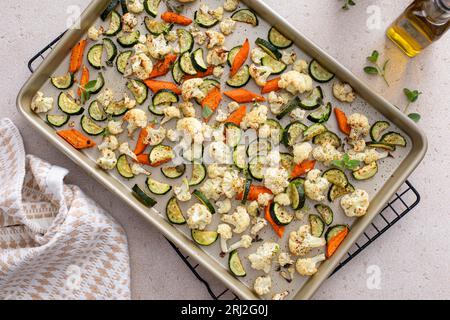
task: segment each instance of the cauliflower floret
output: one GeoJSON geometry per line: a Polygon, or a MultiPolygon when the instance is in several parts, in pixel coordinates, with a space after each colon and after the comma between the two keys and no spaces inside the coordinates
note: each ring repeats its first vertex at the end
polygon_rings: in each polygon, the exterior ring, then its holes
{"type": "Polygon", "coordinates": [[[205,32],[207,39],[207,48],[210,49],[214,48],[216,46],[223,46],[225,42],[225,37],[222,33],[215,31],[209,30],[205,32]]]}
{"type": "Polygon", "coordinates": [[[164,117],[161,121],[161,125],[165,124],[166,123],[175,118],[181,118],[181,110],[176,107],[172,106],[168,106],[163,109],[164,117]]]}
{"type": "Polygon", "coordinates": [[[329,183],[327,179],[321,176],[321,172],[317,169],[312,169],[307,175],[307,179],[305,180],[304,187],[306,196],[311,199],[319,202],[325,199],[325,194],[329,187],[329,183]]]}
{"type": "Polygon", "coordinates": [[[287,193],[281,193],[276,196],[275,195],[274,201],[280,205],[283,206],[289,206],[291,203],[291,201],[287,193]]]}
{"type": "Polygon", "coordinates": [[[292,111],[291,110],[290,117],[295,121],[300,121],[304,119],[306,112],[306,111],[299,108],[297,108],[292,111]]]}
{"type": "Polygon", "coordinates": [[[247,204],[247,211],[251,217],[257,217],[259,213],[259,205],[257,201],[252,201],[247,204]]]}
{"type": "Polygon", "coordinates": [[[294,157],[294,161],[297,165],[301,163],[309,158],[313,149],[310,143],[306,142],[303,143],[294,145],[293,149],[294,157]]]}
{"type": "Polygon", "coordinates": [[[103,35],[104,31],[103,27],[99,27],[98,29],[94,26],[93,26],[89,28],[88,33],[88,38],[92,40],[93,41],[98,41],[101,36],[103,35]]]}
{"type": "Polygon", "coordinates": [[[220,66],[216,66],[215,68],[214,66],[213,72],[213,76],[216,78],[221,78],[224,73],[224,67],[220,66]]]}
{"type": "Polygon", "coordinates": [[[335,160],[340,160],[342,157],[342,153],[339,151],[332,145],[328,143],[325,143],[325,144],[315,147],[312,152],[312,156],[314,159],[323,163],[326,165],[330,165],[331,162],[335,160]]]}
{"type": "Polygon", "coordinates": [[[289,71],[289,72],[282,74],[279,83],[279,87],[286,90],[290,93],[294,95],[298,93],[303,93],[307,91],[311,91],[313,88],[312,78],[309,75],[297,72],[298,71],[289,71]]]}
{"type": "Polygon", "coordinates": [[[133,13],[129,12],[127,13],[125,13],[122,17],[122,31],[128,33],[133,32],[135,27],[138,25],[138,20],[136,16],[133,13]]]}
{"type": "Polygon", "coordinates": [[[166,41],[170,42],[174,42],[178,40],[178,35],[176,31],[174,30],[169,31],[166,35],[165,33],[165,37],[166,41]]]}
{"type": "Polygon", "coordinates": [[[239,241],[229,247],[229,251],[231,252],[238,249],[242,248],[246,249],[251,247],[253,240],[250,236],[246,235],[243,235],[239,241]]]}
{"type": "Polygon", "coordinates": [[[217,112],[215,120],[222,123],[226,121],[229,117],[230,115],[231,114],[226,111],[222,109],[219,109],[217,112]]]}
{"type": "Polygon", "coordinates": [[[198,29],[199,28],[193,27],[190,30],[191,33],[194,38],[194,40],[198,45],[202,46],[206,41],[206,34],[198,29]]]}
{"type": "Polygon", "coordinates": [[[140,40],[141,40],[145,43],[140,43],[140,42],[133,47],[133,48],[135,55],[142,54],[148,54],[148,48],[145,44],[146,40],[146,36],[145,35],[141,35],[139,39],[140,40]]]}
{"type": "Polygon", "coordinates": [[[188,136],[191,140],[192,141],[197,144],[202,144],[204,141],[203,130],[203,126],[201,122],[197,119],[193,117],[185,117],[187,118],[180,119],[177,123],[177,130],[182,131],[184,136],[188,136]]]}
{"type": "Polygon", "coordinates": [[[340,203],[345,213],[349,217],[360,217],[365,215],[370,203],[368,194],[365,190],[357,189],[352,193],[343,196],[340,203]]]}
{"type": "Polygon", "coordinates": [[[255,222],[250,231],[250,234],[255,237],[264,227],[268,225],[268,224],[267,220],[263,218],[257,217],[255,222]]]}
{"type": "Polygon", "coordinates": [[[232,154],[231,150],[229,146],[223,142],[212,142],[209,146],[209,154],[212,160],[213,159],[216,163],[221,164],[231,164],[232,154]]]}
{"type": "Polygon", "coordinates": [[[36,113],[45,113],[49,111],[53,108],[54,99],[51,97],[44,97],[44,94],[41,92],[39,90],[33,98],[31,104],[31,110],[35,112],[36,113]]]}
{"type": "Polygon", "coordinates": [[[189,102],[190,101],[186,101],[179,104],[179,107],[184,117],[195,117],[196,114],[195,109],[193,103],[189,102]]]}
{"type": "Polygon", "coordinates": [[[97,97],[97,102],[102,106],[106,108],[107,107],[111,104],[114,98],[114,94],[112,90],[108,88],[107,88],[101,92],[97,97]]]}
{"type": "Polygon", "coordinates": [[[233,112],[240,108],[240,107],[239,103],[238,103],[234,101],[230,102],[227,106],[228,112],[232,113],[233,112]]]}
{"type": "Polygon", "coordinates": [[[241,123],[241,127],[245,130],[249,128],[251,128],[255,130],[258,130],[260,126],[266,123],[268,110],[267,106],[263,105],[257,105],[249,112],[245,115],[241,123]]]}
{"type": "Polygon", "coordinates": [[[286,290],[286,291],[273,295],[272,300],[277,300],[282,301],[280,300],[285,300],[285,298],[289,295],[289,291],[286,290]]]}
{"type": "Polygon", "coordinates": [[[265,161],[266,165],[270,167],[274,167],[279,166],[279,165],[281,161],[281,155],[277,148],[276,150],[271,150],[267,155],[265,161]]]}
{"type": "Polygon", "coordinates": [[[226,224],[219,224],[218,227],[217,232],[220,236],[220,240],[221,250],[222,253],[226,253],[229,251],[227,243],[227,240],[229,240],[233,237],[232,230],[230,226],[226,224]]]}
{"type": "Polygon", "coordinates": [[[172,142],[178,142],[180,138],[180,134],[177,130],[169,129],[168,128],[166,135],[167,139],[172,142]]]}
{"type": "Polygon", "coordinates": [[[275,196],[283,192],[288,187],[289,183],[289,174],[287,170],[283,168],[267,168],[266,172],[264,174],[264,186],[271,190],[275,196]]]}
{"type": "Polygon", "coordinates": [[[127,0],[126,5],[128,10],[133,13],[138,14],[144,11],[144,9],[143,0],[127,0]]]}
{"type": "Polygon", "coordinates": [[[274,115],[278,115],[282,112],[283,108],[289,101],[289,100],[286,96],[280,95],[276,95],[278,94],[274,91],[273,91],[269,93],[268,100],[270,107],[271,111],[274,115]]]}
{"type": "Polygon", "coordinates": [[[243,177],[239,177],[238,172],[233,170],[234,171],[226,171],[223,177],[222,186],[223,193],[224,193],[226,197],[230,199],[234,197],[236,193],[241,192],[244,186],[245,180],[243,177]]]}
{"type": "Polygon", "coordinates": [[[284,64],[289,65],[294,64],[297,58],[297,56],[296,52],[293,50],[289,51],[284,51],[282,52],[282,56],[281,60],[284,64]]]}
{"type": "Polygon", "coordinates": [[[214,141],[219,142],[223,142],[225,141],[224,126],[222,123],[221,125],[214,129],[212,135],[214,139],[214,141]]]}
{"type": "Polygon", "coordinates": [[[128,61],[124,74],[125,78],[133,75],[141,80],[146,80],[149,76],[153,70],[153,64],[151,60],[147,55],[143,53],[133,55],[128,61]]]}
{"type": "Polygon", "coordinates": [[[255,47],[257,48],[252,49],[251,54],[251,60],[256,64],[261,64],[261,60],[267,55],[267,53],[259,47],[255,47]]]}
{"type": "Polygon", "coordinates": [[[98,148],[100,151],[104,149],[109,149],[113,151],[118,149],[119,145],[117,138],[114,135],[104,136],[102,143],[99,146],[98,144],[98,148]]]}
{"type": "Polygon", "coordinates": [[[224,214],[228,213],[231,209],[232,206],[231,203],[230,199],[226,199],[222,201],[218,201],[216,202],[217,212],[220,214],[224,214]]]}
{"type": "Polygon", "coordinates": [[[251,267],[256,270],[261,270],[266,273],[270,273],[272,261],[276,254],[279,252],[280,248],[279,244],[269,241],[262,244],[256,251],[256,253],[249,254],[248,258],[251,263],[251,267]]]}
{"type": "Polygon", "coordinates": [[[238,234],[242,233],[249,227],[250,223],[250,217],[245,207],[239,206],[238,206],[233,214],[222,215],[221,217],[221,221],[230,224],[234,226],[234,233],[238,233],[238,234]]]}
{"type": "Polygon", "coordinates": [[[228,167],[226,166],[222,166],[216,163],[212,163],[214,164],[209,165],[207,169],[208,175],[208,177],[212,179],[219,178],[223,178],[228,169],[228,167]]]}
{"type": "Polygon", "coordinates": [[[270,201],[272,201],[274,197],[272,194],[268,193],[261,193],[260,195],[259,193],[257,200],[258,204],[262,207],[267,207],[265,206],[269,205],[270,201]]]}
{"type": "Polygon", "coordinates": [[[224,8],[220,6],[214,10],[209,10],[209,14],[214,18],[217,20],[222,21],[224,13],[224,8]]]}
{"type": "Polygon", "coordinates": [[[149,48],[149,52],[151,56],[155,59],[161,59],[168,54],[172,52],[173,48],[167,42],[163,34],[160,35],[156,37],[150,36],[147,37],[147,47],[149,48]]]}
{"type": "Polygon", "coordinates": [[[351,103],[356,99],[356,95],[352,87],[347,83],[337,81],[335,82],[334,82],[332,91],[335,98],[342,102],[346,102],[351,103]]]}
{"type": "Polygon", "coordinates": [[[303,256],[307,254],[314,248],[325,246],[326,242],[325,239],[312,236],[311,233],[311,229],[310,225],[302,225],[298,231],[294,231],[290,233],[289,240],[289,249],[292,254],[296,256],[303,256]]]}
{"type": "Polygon", "coordinates": [[[205,94],[200,88],[204,81],[200,78],[194,78],[184,82],[182,86],[182,96],[184,101],[188,101],[194,98],[199,99],[197,100],[202,100],[205,98],[205,94]]]}
{"type": "Polygon", "coordinates": [[[317,264],[321,262],[326,260],[325,254],[320,254],[316,256],[311,258],[299,258],[296,263],[296,269],[299,274],[303,276],[311,276],[317,273],[317,264]]]}
{"type": "Polygon", "coordinates": [[[379,152],[376,149],[370,148],[367,149],[363,151],[365,152],[358,153],[353,150],[349,150],[348,154],[351,160],[356,160],[361,161],[368,165],[381,159],[385,158],[389,156],[389,154],[387,151],[379,152]]]}
{"type": "Polygon", "coordinates": [[[131,149],[128,142],[123,142],[125,143],[120,144],[119,148],[119,152],[120,154],[124,154],[135,160],[137,160],[137,157],[131,149]]]}
{"type": "Polygon", "coordinates": [[[308,70],[309,66],[308,62],[302,59],[300,59],[295,61],[293,66],[293,70],[298,72],[301,73],[308,74],[308,70]]]}
{"type": "Polygon", "coordinates": [[[239,4],[239,0],[225,0],[224,3],[223,8],[227,11],[232,12],[236,10],[238,8],[239,4]]]}
{"type": "Polygon", "coordinates": [[[155,126],[151,125],[150,125],[146,127],[147,135],[144,139],[144,143],[151,146],[155,146],[161,143],[165,139],[166,135],[167,132],[165,128],[161,126],[159,128],[155,128],[155,126]]]}
{"type": "Polygon", "coordinates": [[[99,167],[105,170],[111,170],[115,168],[117,163],[116,155],[115,155],[114,151],[113,151],[109,149],[102,149],[101,151],[101,155],[97,160],[96,162],[99,167]]]}
{"type": "Polygon", "coordinates": [[[272,280],[270,276],[261,276],[257,278],[256,279],[254,285],[254,289],[257,295],[262,296],[266,294],[270,293],[272,284],[272,280]]]}
{"type": "Polygon", "coordinates": [[[222,190],[222,179],[220,178],[216,178],[212,179],[207,179],[204,184],[200,187],[200,190],[204,195],[207,199],[216,201],[223,195],[222,190]]]}
{"type": "Polygon", "coordinates": [[[134,175],[137,176],[141,174],[143,174],[149,176],[152,174],[146,170],[140,165],[137,163],[133,163],[131,166],[131,170],[134,175]]]}
{"type": "Polygon", "coordinates": [[[128,93],[124,93],[123,97],[125,97],[120,101],[118,103],[123,105],[126,109],[133,109],[136,105],[136,100],[132,99],[131,100],[127,94],[128,93]]]}
{"type": "Polygon", "coordinates": [[[364,138],[369,134],[370,126],[369,122],[367,117],[363,115],[358,113],[354,113],[348,117],[348,125],[352,128],[349,137],[350,141],[348,142],[353,145],[354,151],[358,152],[363,151],[365,147],[365,143],[364,138]]]}
{"type": "Polygon", "coordinates": [[[142,110],[138,109],[134,109],[127,111],[127,112],[123,118],[123,120],[128,122],[128,126],[127,127],[129,136],[130,135],[132,135],[134,131],[138,128],[144,128],[147,126],[148,120],[146,112],[142,110]]]}
{"type": "Polygon", "coordinates": [[[177,199],[182,202],[186,202],[190,200],[191,200],[192,196],[189,187],[189,180],[188,182],[187,178],[183,178],[182,184],[179,186],[175,186],[174,189],[174,193],[177,199]]]}
{"type": "Polygon", "coordinates": [[[113,135],[117,135],[122,133],[124,131],[122,127],[123,123],[123,121],[121,120],[116,121],[112,120],[110,121],[109,121],[107,126],[108,130],[109,133],[113,135]]]}
{"type": "Polygon", "coordinates": [[[220,29],[223,34],[227,36],[228,35],[232,34],[236,28],[236,22],[230,18],[225,18],[220,24],[220,29]]]}
{"type": "Polygon", "coordinates": [[[250,76],[253,78],[258,86],[265,86],[267,83],[268,77],[272,74],[273,70],[271,67],[267,66],[258,66],[254,64],[252,64],[249,69],[250,76]]]}
{"type": "Polygon", "coordinates": [[[290,254],[286,252],[281,252],[278,257],[278,262],[281,267],[283,267],[288,266],[293,264],[294,262],[291,258],[290,254]]]}
{"type": "Polygon", "coordinates": [[[208,208],[202,204],[197,203],[187,210],[187,224],[190,229],[199,230],[203,230],[211,223],[212,219],[212,215],[208,208]]]}

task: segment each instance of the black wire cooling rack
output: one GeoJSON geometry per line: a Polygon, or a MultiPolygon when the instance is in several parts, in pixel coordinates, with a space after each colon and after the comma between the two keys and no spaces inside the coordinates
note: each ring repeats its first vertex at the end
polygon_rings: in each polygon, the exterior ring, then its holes
{"type": "MultiPolygon", "coordinates": [[[[420,201],[420,195],[410,182],[406,181],[396,193],[386,206],[374,220],[359,239],[355,243],[347,255],[333,272],[333,275],[342,268],[395,224],[415,207],[420,201]]],[[[215,300],[224,299],[230,300],[234,299],[236,300],[240,298],[228,289],[224,287],[222,283],[211,275],[198,264],[189,257],[182,253],[173,243],[169,241],[170,245],[194,275],[205,287],[211,298],[215,300]]],[[[66,33],[64,32],[47,45],[28,61],[28,69],[33,72],[53,48],[53,47],[62,37],[66,33]]]]}

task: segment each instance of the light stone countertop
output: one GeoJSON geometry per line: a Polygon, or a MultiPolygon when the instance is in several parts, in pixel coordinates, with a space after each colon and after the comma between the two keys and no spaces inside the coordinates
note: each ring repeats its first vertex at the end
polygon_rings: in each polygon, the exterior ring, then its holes
{"type": "MultiPolygon", "coordinates": [[[[429,139],[429,151],[425,159],[410,179],[423,197],[420,205],[321,287],[315,296],[316,299],[450,299],[450,243],[449,239],[450,223],[450,195],[449,191],[450,153],[450,101],[448,95],[450,87],[450,33],[414,59],[409,60],[385,38],[384,31],[408,4],[410,0],[389,1],[385,0],[360,1],[348,11],[340,10],[343,1],[336,0],[318,1],[284,1],[266,0],[266,2],[306,35],[393,103],[402,106],[407,104],[402,92],[403,87],[418,89],[424,93],[415,104],[411,106],[411,111],[419,111],[422,115],[421,127],[425,129],[429,139]],[[366,58],[375,48],[393,61],[387,71],[391,86],[387,87],[382,80],[366,76],[362,70],[366,58]],[[378,266],[381,273],[380,289],[369,289],[367,268],[373,265],[378,266]],[[380,10],[380,29],[371,30],[365,25],[369,17],[369,13],[380,10]]],[[[2,117],[10,117],[19,128],[24,139],[27,152],[70,170],[67,182],[78,185],[89,195],[95,199],[121,223],[128,235],[131,258],[133,299],[208,299],[209,295],[203,286],[188,270],[161,235],[126,206],[110,197],[108,191],[87,175],[61,153],[53,148],[30,128],[18,113],[15,106],[16,95],[29,74],[26,64],[30,57],[66,28],[69,6],[78,6],[83,10],[89,0],[24,0],[5,2],[2,6],[3,27],[0,31],[0,80],[2,117]]],[[[213,285],[221,286],[213,280],[213,285]]]]}

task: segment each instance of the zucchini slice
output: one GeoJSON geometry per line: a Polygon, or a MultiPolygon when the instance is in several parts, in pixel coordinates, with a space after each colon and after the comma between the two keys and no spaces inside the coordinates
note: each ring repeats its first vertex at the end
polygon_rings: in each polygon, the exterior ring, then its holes
{"type": "Polygon", "coordinates": [[[334,237],[335,237],[343,231],[346,230],[348,230],[350,228],[346,225],[336,225],[331,227],[326,231],[325,238],[328,244],[334,237]]]}
{"type": "Polygon", "coordinates": [[[241,204],[246,204],[250,190],[252,183],[253,182],[251,178],[247,178],[245,183],[243,197],[241,204]]]}
{"type": "Polygon", "coordinates": [[[100,16],[103,21],[105,21],[112,11],[115,9],[119,2],[119,0],[111,0],[108,5],[104,11],[102,12],[100,16]]]}
{"type": "Polygon", "coordinates": [[[155,20],[147,16],[144,18],[144,22],[145,26],[149,33],[155,36],[158,36],[162,34],[167,34],[173,28],[173,24],[168,23],[161,21],[155,20]]]}
{"type": "Polygon", "coordinates": [[[51,82],[54,87],[58,89],[63,90],[69,89],[73,85],[74,81],[74,75],[70,73],[65,74],[67,75],[51,77],[51,82]]]}
{"type": "Polygon", "coordinates": [[[257,39],[255,42],[260,48],[273,58],[277,60],[280,60],[282,57],[282,55],[280,51],[274,46],[269,42],[261,38],[257,38],[257,39]]]}
{"type": "Polygon", "coordinates": [[[333,132],[329,131],[327,131],[318,135],[313,138],[313,143],[316,144],[321,145],[330,144],[336,148],[340,147],[342,144],[342,142],[338,135],[333,132]]]}
{"type": "Polygon", "coordinates": [[[108,66],[112,66],[115,59],[118,53],[117,47],[112,40],[108,38],[104,38],[103,41],[103,46],[106,52],[106,63],[108,66]]]}
{"type": "Polygon", "coordinates": [[[178,102],[179,100],[178,96],[170,90],[166,89],[164,89],[159,91],[153,96],[152,103],[149,107],[149,111],[154,114],[160,116],[164,115],[163,108],[178,102]]]}
{"type": "Polygon", "coordinates": [[[366,142],[366,146],[372,148],[382,149],[390,151],[395,151],[396,149],[396,147],[395,146],[384,143],[376,142],[366,142]]]}
{"type": "Polygon", "coordinates": [[[120,45],[125,48],[129,48],[134,46],[135,45],[139,42],[140,32],[137,30],[130,33],[124,34],[123,35],[118,37],[117,40],[120,45]]]}
{"type": "Polygon", "coordinates": [[[376,161],[375,163],[375,161],[365,166],[352,172],[353,178],[358,181],[367,180],[373,177],[377,174],[378,170],[378,166],[376,161]]]}
{"type": "Polygon", "coordinates": [[[191,33],[184,29],[178,29],[177,31],[179,47],[180,49],[180,54],[182,54],[186,52],[191,52],[194,46],[194,39],[191,33]]]}
{"type": "Polygon", "coordinates": [[[336,168],[332,168],[325,171],[322,175],[325,178],[332,184],[339,186],[337,187],[345,188],[348,184],[349,183],[348,179],[345,174],[342,170],[336,168]]]}
{"type": "Polygon", "coordinates": [[[247,162],[246,149],[245,145],[240,145],[236,146],[233,152],[233,160],[234,164],[237,168],[241,170],[245,170],[247,167],[247,162]]]}
{"type": "Polygon", "coordinates": [[[188,184],[190,185],[188,186],[196,186],[201,184],[205,179],[207,175],[207,171],[205,166],[202,163],[194,162],[192,168],[192,174],[188,184]]]}
{"type": "Polygon", "coordinates": [[[372,126],[370,130],[370,134],[372,141],[376,142],[379,141],[382,136],[382,132],[386,130],[390,127],[390,123],[386,121],[376,121],[372,126]]]}
{"type": "Polygon", "coordinates": [[[282,140],[283,136],[284,130],[282,126],[277,120],[273,119],[268,119],[265,123],[273,129],[279,131],[279,134],[276,136],[272,136],[270,139],[271,142],[276,145],[279,145],[282,140]]]}
{"type": "Polygon", "coordinates": [[[155,18],[158,14],[158,12],[161,0],[144,0],[144,8],[147,13],[151,16],[155,18]]]}
{"type": "Polygon", "coordinates": [[[268,34],[268,39],[271,44],[279,49],[286,49],[292,46],[293,45],[293,41],[289,39],[281,33],[274,27],[271,27],[268,34]]]}
{"type": "Polygon", "coordinates": [[[241,139],[242,135],[242,131],[240,127],[233,123],[226,123],[225,126],[225,132],[226,144],[231,147],[234,148],[240,144],[241,139]]]}
{"type": "Polygon", "coordinates": [[[155,167],[156,167],[164,163],[170,162],[175,156],[173,149],[171,146],[161,145],[156,145],[151,151],[149,155],[149,160],[151,165],[155,167]]]}
{"type": "Polygon", "coordinates": [[[250,161],[248,165],[248,171],[252,178],[256,180],[261,181],[264,179],[264,175],[265,161],[263,157],[257,156],[250,160],[250,161]]]}
{"type": "Polygon", "coordinates": [[[194,51],[191,55],[191,57],[192,63],[195,69],[200,72],[204,72],[206,71],[208,67],[205,62],[204,59],[204,53],[202,48],[198,48],[198,49],[194,51]]]}
{"type": "Polygon", "coordinates": [[[282,138],[283,144],[287,147],[291,147],[298,143],[302,141],[304,132],[307,128],[308,127],[299,121],[295,121],[295,122],[290,123],[285,129],[283,133],[283,140],[282,138]]]}
{"type": "Polygon", "coordinates": [[[113,10],[111,13],[109,25],[108,29],[105,33],[105,35],[110,37],[115,36],[122,30],[122,20],[120,15],[117,11],[113,10]]]}
{"type": "Polygon", "coordinates": [[[177,225],[182,225],[186,223],[186,220],[184,216],[176,198],[177,197],[173,197],[167,202],[166,211],[166,215],[170,223],[177,225]]]}
{"type": "Polygon", "coordinates": [[[251,78],[248,65],[243,65],[238,71],[235,75],[226,82],[228,86],[235,88],[240,88],[244,86],[249,82],[251,78]]]}
{"type": "Polygon", "coordinates": [[[133,53],[131,50],[129,50],[127,51],[121,52],[118,56],[116,63],[117,71],[122,74],[124,74],[126,68],[129,60],[133,53]]]}
{"type": "Polygon", "coordinates": [[[182,165],[174,166],[168,166],[161,168],[161,171],[164,176],[169,179],[175,179],[179,178],[184,175],[184,174],[186,171],[186,165],[184,164],[180,164],[182,165]]]}
{"type": "Polygon", "coordinates": [[[228,54],[227,58],[227,62],[230,67],[232,66],[233,62],[235,57],[242,47],[242,44],[231,49],[228,54]]]}
{"type": "Polygon", "coordinates": [[[175,83],[179,85],[180,84],[181,84],[185,75],[185,74],[181,69],[179,60],[177,60],[174,64],[172,68],[172,77],[175,83]]]}
{"type": "Polygon", "coordinates": [[[128,89],[130,90],[138,104],[141,105],[145,102],[148,96],[148,88],[142,81],[136,80],[132,80],[128,81],[127,86],[128,89]]]}
{"type": "Polygon", "coordinates": [[[291,201],[291,205],[294,210],[298,210],[303,208],[305,204],[306,200],[306,196],[304,188],[304,180],[300,178],[294,180],[290,183],[288,187],[287,192],[291,201]]]}
{"type": "Polygon", "coordinates": [[[301,106],[301,102],[299,97],[297,96],[291,100],[283,109],[276,117],[279,120],[283,119],[286,115],[290,114],[293,110],[300,107],[301,106]]]}
{"type": "Polygon", "coordinates": [[[128,110],[128,108],[124,105],[123,101],[112,101],[108,106],[104,108],[104,111],[107,115],[115,117],[121,116],[125,114],[128,110]]]}
{"type": "Polygon", "coordinates": [[[97,136],[101,134],[105,131],[105,129],[97,124],[91,119],[88,116],[84,115],[81,118],[80,123],[83,130],[83,131],[89,135],[93,136],[97,136]]]}
{"type": "Polygon", "coordinates": [[[105,81],[102,73],[100,72],[98,75],[96,80],[95,81],[95,85],[88,91],[92,94],[96,94],[101,91],[102,88],[104,87],[105,81]]]}
{"type": "Polygon", "coordinates": [[[287,153],[280,153],[280,163],[281,167],[285,169],[289,172],[292,172],[293,168],[295,167],[294,158],[291,154],[287,153]]]}
{"type": "Polygon", "coordinates": [[[206,206],[211,213],[214,214],[216,213],[214,206],[211,203],[202,192],[198,190],[194,190],[193,194],[202,204],[206,206]]]}
{"type": "Polygon", "coordinates": [[[381,137],[380,142],[383,143],[393,146],[395,146],[406,147],[407,143],[406,139],[400,134],[396,132],[388,132],[381,137]]]}
{"type": "Polygon", "coordinates": [[[265,139],[257,139],[249,143],[247,150],[247,156],[250,158],[255,157],[253,156],[261,155],[265,156],[266,155],[272,150],[272,146],[269,140],[265,139]]]}
{"type": "Polygon", "coordinates": [[[97,121],[105,121],[107,118],[107,116],[96,100],[94,100],[90,105],[88,109],[89,116],[94,120],[97,121]]]}
{"type": "Polygon", "coordinates": [[[217,232],[215,231],[208,231],[192,230],[191,233],[192,238],[196,244],[203,246],[210,246],[216,242],[219,236],[217,232]]]}
{"type": "Polygon", "coordinates": [[[94,44],[89,50],[87,56],[88,61],[91,66],[96,69],[101,69],[103,66],[102,60],[103,52],[103,45],[101,44],[94,44]]]}
{"type": "Polygon", "coordinates": [[[316,81],[320,83],[326,83],[330,81],[334,78],[335,75],[320,65],[317,61],[318,60],[313,60],[309,65],[309,73],[312,78],[316,81]]]}
{"type": "Polygon", "coordinates": [[[331,103],[328,103],[320,109],[308,115],[307,119],[315,123],[324,123],[328,121],[331,115],[332,111],[332,107],[331,103]]]}
{"type": "Polygon", "coordinates": [[[205,13],[200,10],[197,10],[194,15],[194,19],[197,25],[204,28],[211,28],[218,24],[219,22],[219,20],[214,18],[213,16],[206,12],[207,13],[205,13]]]}
{"type": "Polygon", "coordinates": [[[332,202],[338,198],[339,198],[347,194],[351,193],[355,191],[355,188],[349,182],[347,186],[343,188],[336,185],[332,185],[329,190],[328,193],[328,199],[331,203],[332,202]]]}
{"type": "Polygon", "coordinates": [[[236,11],[231,17],[231,19],[237,22],[240,22],[252,25],[253,26],[257,26],[259,25],[259,21],[256,14],[252,10],[248,9],[243,9],[236,11]]]}
{"type": "Polygon", "coordinates": [[[148,177],[146,181],[146,184],[151,193],[155,194],[156,195],[164,195],[168,193],[173,188],[169,184],[163,183],[149,177],[148,177]]]}
{"type": "Polygon", "coordinates": [[[316,204],[315,207],[316,210],[319,214],[326,225],[331,225],[332,221],[333,223],[334,215],[332,210],[329,206],[321,204],[316,204]]]}
{"type": "Polygon", "coordinates": [[[80,105],[82,104],[77,103],[75,99],[71,97],[68,93],[63,92],[61,92],[58,98],[58,106],[61,111],[68,115],[79,115],[83,113],[85,109],[80,105]]]}
{"type": "Polygon", "coordinates": [[[233,250],[229,255],[229,259],[228,262],[229,269],[232,274],[237,277],[244,277],[246,276],[246,272],[243,266],[239,256],[237,250],[233,250]]]}
{"type": "Polygon", "coordinates": [[[323,94],[322,90],[320,86],[317,86],[317,87],[313,89],[309,95],[305,98],[301,100],[301,108],[305,110],[314,110],[318,108],[322,104],[323,98],[323,94]]]}
{"type": "Polygon", "coordinates": [[[54,127],[61,127],[65,125],[69,120],[70,118],[71,117],[66,114],[60,115],[55,115],[47,114],[46,119],[49,124],[54,127]]]}
{"type": "Polygon", "coordinates": [[[305,141],[309,141],[313,139],[315,137],[323,133],[328,131],[328,129],[322,124],[316,123],[307,128],[303,133],[304,142],[305,141]]]}
{"type": "Polygon", "coordinates": [[[270,67],[272,69],[272,73],[273,75],[277,75],[282,73],[287,69],[287,65],[282,62],[275,59],[271,56],[269,55],[265,55],[261,60],[261,64],[264,66],[270,67]]]}
{"type": "Polygon", "coordinates": [[[312,215],[309,215],[309,221],[311,229],[311,235],[313,235],[315,237],[320,237],[323,235],[325,228],[325,224],[323,220],[322,220],[320,216],[314,214],[310,214],[312,215]]]}
{"type": "Polygon", "coordinates": [[[134,178],[134,175],[132,171],[126,156],[127,155],[123,154],[121,155],[120,155],[117,161],[116,167],[119,174],[123,177],[127,179],[131,179],[134,178]]]}
{"type": "Polygon", "coordinates": [[[290,213],[286,210],[282,206],[275,202],[272,202],[270,206],[270,210],[269,211],[271,216],[273,220],[277,225],[284,226],[288,225],[293,221],[294,217],[294,215],[290,213]]]}
{"type": "Polygon", "coordinates": [[[137,200],[147,207],[151,208],[157,204],[157,202],[153,199],[137,185],[134,185],[133,189],[132,187],[132,193],[137,200]]]}
{"type": "Polygon", "coordinates": [[[180,67],[183,72],[190,75],[196,75],[197,73],[197,71],[194,66],[192,61],[191,56],[189,52],[185,52],[185,53],[181,55],[180,60],[180,67]]]}

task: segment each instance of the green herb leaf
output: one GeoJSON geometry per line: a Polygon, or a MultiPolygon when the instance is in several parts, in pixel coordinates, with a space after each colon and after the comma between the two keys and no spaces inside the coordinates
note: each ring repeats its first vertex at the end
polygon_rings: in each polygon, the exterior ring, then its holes
{"type": "Polygon", "coordinates": [[[415,122],[418,123],[420,121],[421,117],[421,115],[417,113],[411,113],[407,116],[415,122]]]}
{"type": "Polygon", "coordinates": [[[376,50],[374,50],[371,55],[372,56],[367,57],[367,60],[373,63],[376,63],[378,60],[379,56],[379,52],[376,50]]]}
{"type": "Polygon", "coordinates": [[[379,70],[375,67],[370,66],[366,66],[365,68],[364,66],[364,72],[368,74],[375,75],[379,74],[379,70]]]}
{"type": "Polygon", "coordinates": [[[341,169],[345,169],[344,166],[344,164],[342,160],[334,160],[332,161],[332,165],[333,165],[341,169]]]}
{"type": "Polygon", "coordinates": [[[360,161],[356,160],[351,160],[346,163],[346,168],[350,170],[353,170],[359,167],[360,163],[360,161]]]}
{"type": "Polygon", "coordinates": [[[407,88],[404,88],[404,93],[407,98],[409,102],[413,103],[414,102],[418,99],[420,94],[422,94],[422,92],[420,92],[417,90],[411,90],[407,88]]]}

